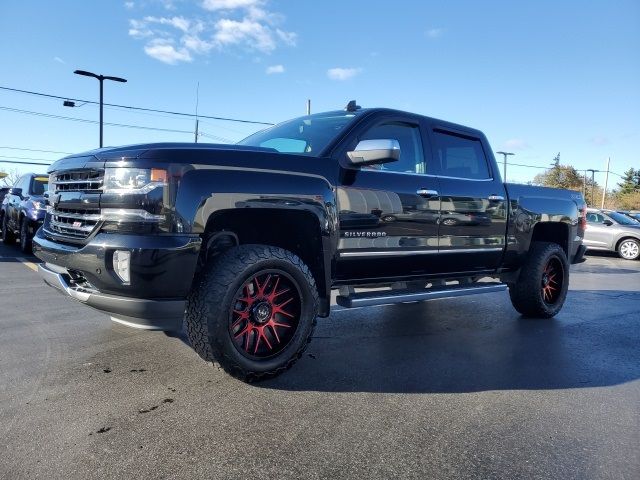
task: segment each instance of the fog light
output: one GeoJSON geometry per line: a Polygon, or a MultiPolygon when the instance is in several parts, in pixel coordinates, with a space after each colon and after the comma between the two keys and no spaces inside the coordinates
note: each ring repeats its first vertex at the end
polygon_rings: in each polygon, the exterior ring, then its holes
{"type": "Polygon", "coordinates": [[[116,250],[113,255],[113,266],[114,270],[123,283],[128,284],[130,283],[130,251],[116,250]]]}

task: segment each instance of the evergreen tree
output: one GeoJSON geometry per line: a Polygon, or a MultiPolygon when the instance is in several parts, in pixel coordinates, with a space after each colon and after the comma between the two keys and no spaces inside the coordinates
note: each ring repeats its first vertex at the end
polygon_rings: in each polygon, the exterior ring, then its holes
{"type": "Polygon", "coordinates": [[[625,171],[622,181],[618,185],[620,188],[618,194],[623,195],[631,193],[636,191],[640,191],[640,169],[636,170],[633,168],[628,169],[630,170],[625,171]]]}

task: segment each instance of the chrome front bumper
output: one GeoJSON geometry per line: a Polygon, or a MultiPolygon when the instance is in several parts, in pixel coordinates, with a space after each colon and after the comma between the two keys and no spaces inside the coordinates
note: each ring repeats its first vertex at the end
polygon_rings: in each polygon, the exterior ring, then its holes
{"type": "Polygon", "coordinates": [[[72,285],[67,271],[62,267],[47,263],[38,265],[38,272],[45,282],[62,293],[86,305],[96,309],[110,316],[112,320],[129,326],[146,329],[176,331],[181,329],[185,308],[185,300],[156,300],[132,298],[106,294],[72,285]]]}

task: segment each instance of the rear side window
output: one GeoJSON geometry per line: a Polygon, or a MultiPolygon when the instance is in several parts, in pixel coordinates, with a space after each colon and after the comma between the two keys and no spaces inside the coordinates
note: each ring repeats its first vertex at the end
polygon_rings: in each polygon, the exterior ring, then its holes
{"type": "Polygon", "coordinates": [[[439,174],[444,176],[480,180],[489,179],[491,178],[483,148],[480,140],[475,138],[458,135],[434,129],[435,161],[439,168],[439,174]]]}

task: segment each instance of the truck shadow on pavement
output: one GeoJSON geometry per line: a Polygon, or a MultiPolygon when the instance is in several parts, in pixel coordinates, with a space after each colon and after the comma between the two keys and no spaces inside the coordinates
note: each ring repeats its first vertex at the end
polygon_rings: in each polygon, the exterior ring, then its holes
{"type": "Polygon", "coordinates": [[[381,308],[334,312],[329,319],[320,319],[310,348],[294,368],[277,378],[255,384],[259,388],[299,391],[418,393],[457,393],[499,390],[524,390],[586,388],[616,385],[640,378],[640,331],[638,324],[640,291],[571,291],[564,309],[556,318],[547,320],[521,318],[501,293],[475,300],[469,297],[454,300],[416,304],[393,305],[381,308]]]}

